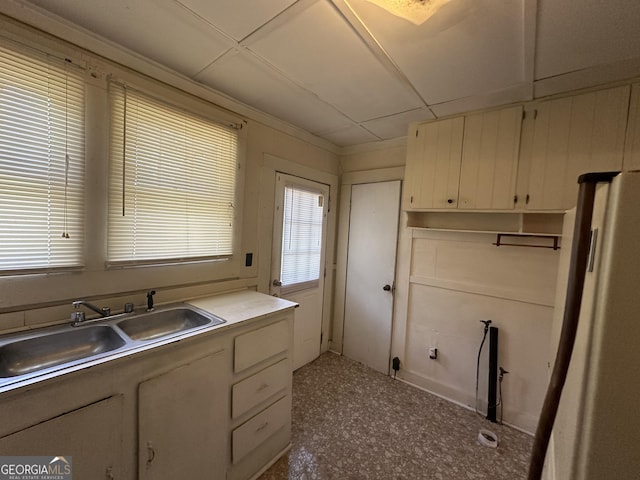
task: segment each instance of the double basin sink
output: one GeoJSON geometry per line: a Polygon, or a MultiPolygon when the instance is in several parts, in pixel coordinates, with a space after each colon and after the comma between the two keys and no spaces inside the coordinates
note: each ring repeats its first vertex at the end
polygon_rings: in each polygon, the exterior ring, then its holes
{"type": "Polygon", "coordinates": [[[180,336],[194,330],[222,324],[223,320],[209,313],[185,304],[158,309],[150,312],[119,314],[96,320],[91,320],[78,326],[67,325],[0,337],[0,386],[18,382],[119,353],[146,346],[168,339],[180,336]]]}

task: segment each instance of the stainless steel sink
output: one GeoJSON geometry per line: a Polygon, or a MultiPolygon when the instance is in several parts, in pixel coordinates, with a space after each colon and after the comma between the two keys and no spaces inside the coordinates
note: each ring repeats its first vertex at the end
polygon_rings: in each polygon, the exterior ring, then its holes
{"type": "Polygon", "coordinates": [[[147,313],[121,321],[116,324],[124,333],[132,339],[138,341],[146,341],[160,338],[202,327],[217,325],[225,322],[217,317],[199,312],[192,308],[184,307],[178,307],[169,309],[156,311],[147,313]]]}
{"type": "Polygon", "coordinates": [[[131,312],[88,320],[78,326],[65,325],[40,329],[22,333],[0,336],[0,392],[26,381],[32,380],[38,377],[97,361],[106,361],[154,347],[158,343],[188,335],[195,330],[221,324],[225,321],[207,312],[186,304],[177,304],[148,312],[139,313],[131,312]]]}
{"type": "Polygon", "coordinates": [[[24,338],[17,337],[14,341],[9,341],[0,347],[0,378],[14,377],[23,375],[94,356],[115,350],[125,345],[125,340],[108,325],[96,325],[79,328],[68,328],[61,332],[24,338]]]}

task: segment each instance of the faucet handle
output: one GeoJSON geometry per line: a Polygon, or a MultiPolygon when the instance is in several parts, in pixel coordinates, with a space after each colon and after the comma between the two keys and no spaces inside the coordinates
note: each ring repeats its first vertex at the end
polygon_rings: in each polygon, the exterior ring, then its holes
{"type": "Polygon", "coordinates": [[[156,291],[154,290],[150,290],[152,291],[147,292],[147,311],[153,311],[154,309],[154,304],[153,297],[156,293],[156,291]]]}
{"type": "MultiPolygon", "coordinates": [[[[75,326],[85,321],[86,317],[85,318],[85,313],[84,311],[76,310],[78,311],[73,311],[71,314],[71,321],[72,321],[74,326],[75,326]]],[[[79,308],[78,307],[74,305],[75,308],[79,308]]]]}

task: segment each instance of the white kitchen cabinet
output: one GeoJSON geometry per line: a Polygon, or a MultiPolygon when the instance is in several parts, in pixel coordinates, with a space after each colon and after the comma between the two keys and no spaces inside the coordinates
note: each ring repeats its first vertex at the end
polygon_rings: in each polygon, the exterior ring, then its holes
{"type": "Polygon", "coordinates": [[[409,134],[407,164],[406,164],[404,205],[407,210],[457,209],[466,210],[504,210],[513,209],[515,192],[522,117],[522,106],[517,106],[419,125],[409,134]]]}
{"type": "Polygon", "coordinates": [[[220,433],[226,430],[228,410],[228,372],[229,366],[223,351],[216,353],[140,383],[138,392],[139,454],[139,480],[153,480],[185,478],[224,478],[227,464],[227,437],[220,433]]]}
{"type": "Polygon", "coordinates": [[[78,479],[115,480],[123,478],[121,471],[122,421],[123,395],[116,395],[77,409],[0,438],[0,451],[2,455],[21,456],[37,456],[66,457],[71,463],[73,477],[78,479]]]}
{"type": "Polygon", "coordinates": [[[408,151],[405,174],[405,187],[404,204],[405,208],[410,210],[456,208],[457,204],[464,124],[464,116],[450,119],[426,123],[419,125],[409,134],[408,143],[408,151]]]}
{"type": "Polygon", "coordinates": [[[234,344],[234,372],[239,372],[244,370],[249,367],[261,362],[270,357],[279,353],[284,352],[289,348],[289,325],[287,320],[281,321],[255,330],[251,332],[235,337],[234,344]]]}
{"type": "Polygon", "coordinates": [[[637,83],[632,86],[629,110],[627,131],[625,145],[623,165],[624,170],[640,170],[640,83],[637,83]]]}
{"type": "Polygon", "coordinates": [[[231,398],[231,462],[227,476],[229,480],[253,478],[264,470],[290,446],[291,430],[292,376],[293,311],[283,314],[271,315],[251,329],[239,332],[234,338],[234,376],[232,380],[231,398]]]}
{"type": "Polygon", "coordinates": [[[285,391],[289,384],[290,371],[291,367],[287,359],[284,359],[233,385],[232,390],[232,418],[236,418],[240,417],[253,408],[279,392],[285,391]]]}
{"type": "Polygon", "coordinates": [[[514,208],[514,201],[522,119],[522,107],[519,106],[465,116],[462,157],[457,207],[461,209],[496,209],[505,210],[514,208]]]}
{"type": "Polygon", "coordinates": [[[578,192],[577,178],[586,172],[621,170],[629,101],[630,89],[629,85],[574,96],[541,102],[533,112],[535,119],[530,125],[533,129],[529,165],[529,170],[520,173],[527,176],[524,182],[526,189],[524,207],[529,210],[565,210],[575,206],[578,192]]]}

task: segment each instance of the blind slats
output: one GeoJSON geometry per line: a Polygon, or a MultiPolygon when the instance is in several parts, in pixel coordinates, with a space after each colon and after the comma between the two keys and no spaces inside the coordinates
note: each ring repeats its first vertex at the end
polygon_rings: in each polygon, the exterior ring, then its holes
{"type": "Polygon", "coordinates": [[[234,209],[238,144],[238,136],[235,130],[201,118],[119,85],[110,84],[110,97],[112,114],[111,137],[111,160],[109,190],[109,220],[108,261],[115,264],[195,260],[224,257],[232,254],[234,209]]]}
{"type": "Polygon", "coordinates": [[[284,288],[302,285],[315,286],[319,279],[322,242],[323,212],[322,202],[318,200],[321,194],[292,186],[285,186],[284,199],[282,248],[281,263],[281,281],[284,288]]]}
{"type": "Polygon", "coordinates": [[[0,271],[5,274],[82,266],[83,262],[84,234],[84,81],[76,72],[68,71],[63,61],[34,53],[26,53],[0,44],[0,271]],[[69,234],[69,238],[62,238],[65,232],[69,234]],[[70,163],[67,172],[67,154],[70,163]]]}

